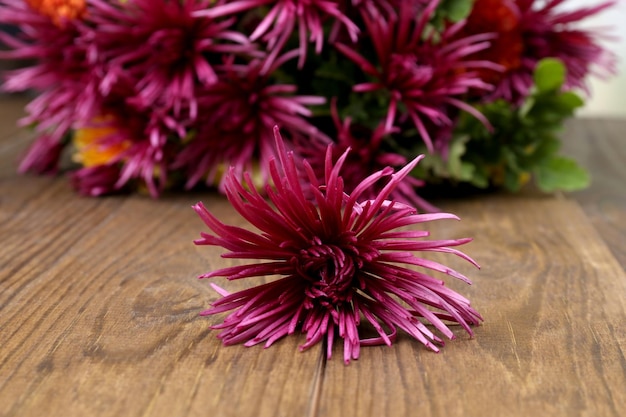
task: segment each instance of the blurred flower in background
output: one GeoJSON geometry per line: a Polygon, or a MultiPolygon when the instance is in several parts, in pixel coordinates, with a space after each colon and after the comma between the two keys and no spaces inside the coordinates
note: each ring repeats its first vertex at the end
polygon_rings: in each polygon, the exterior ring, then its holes
{"type": "Polygon", "coordinates": [[[615,55],[605,49],[603,41],[610,31],[585,27],[584,22],[617,6],[613,0],[571,7],[572,0],[362,0],[356,1],[226,0],[68,0],[62,1],[0,0],[0,23],[16,30],[0,32],[0,58],[23,61],[23,67],[4,73],[4,92],[32,91],[35,95],[21,123],[34,129],[37,137],[19,166],[20,172],[51,173],[68,170],[79,192],[88,196],[143,189],[155,197],[169,189],[214,186],[224,191],[224,174],[232,164],[240,177],[245,170],[255,172],[257,185],[269,181],[268,161],[274,156],[271,127],[278,123],[288,146],[320,167],[326,145],[332,142],[335,160],[348,147],[355,148],[346,172],[347,182],[356,184],[385,165],[398,166],[422,153],[427,156],[395,191],[425,211],[434,209],[419,195],[421,186],[453,193],[458,187],[519,189],[531,179],[544,191],[579,189],[589,182],[588,174],[574,162],[560,155],[558,129],[584,102],[591,76],[608,77],[616,72],[615,55]],[[58,165],[65,151],[72,154],[73,166],[58,165]]]}

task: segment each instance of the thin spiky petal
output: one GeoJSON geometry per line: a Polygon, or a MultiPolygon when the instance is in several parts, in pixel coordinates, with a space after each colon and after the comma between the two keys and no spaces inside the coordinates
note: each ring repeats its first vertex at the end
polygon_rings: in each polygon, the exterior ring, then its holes
{"type": "Polygon", "coordinates": [[[386,169],[379,175],[389,178],[375,199],[358,202],[359,191],[353,196],[345,192],[341,169],[349,154],[348,150],[336,161],[328,156],[324,183],[311,182],[308,191],[301,181],[302,162],[286,148],[279,132],[275,127],[277,156],[270,161],[273,186],[267,186],[268,204],[247,180],[245,184],[229,170],[224,191],[236,211],[257,228],[256,232],[223,224],[200,203],[192,206],[211,232],[202,234],[195,244],[221,246],[228,250],[224,256],[257,260],[203,274],[201,278],[224,276],[232,280],[277,275],[279,279],[230,294],[218,287],[216,291],[222,296],[202,315],[229,313],[221,324],[212,327],[221,331],[218,336],[226,345],[242,343],[248,346],[264,343],[266,347],[299,329],[307,336],[300,348],[305,350],[323,341],[329,344],[326,354],[330,359],[335,338],[343,339],[343,358],[346,363],[359,357],[361,345],[392,344],[398,329],[405,331],[433,351],[438,351],[444,341],[423,323],[428,322],[445,337],[453,339],[454,335],[445,322],[457,322],[471,335],[471,325],[479,324],[482,318],[470,305],[467,299],[446,287],[443,281],[430,276],[433,271],[470,283],[465,276],[439,263],[418,256],[414,253],[441,252],[456,255],[476,265],[473,260],[453,247],[467,243],[471,239],[427,240],[428,232],[400,229],[436,220],[457,217],[446,213],[416,214],[415,208],[388,199],[420,159],[414,160],[397,172],[386,169]],[[373,338],[363,338],[359,334],[362,316],[379,334],[373,338]],[[305,194],[315,195],[316,205],[312,205],[305,194]]]}

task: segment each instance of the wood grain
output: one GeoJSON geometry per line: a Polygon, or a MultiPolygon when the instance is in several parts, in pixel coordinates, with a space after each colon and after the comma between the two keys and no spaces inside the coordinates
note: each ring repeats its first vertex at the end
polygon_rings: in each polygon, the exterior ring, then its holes
{"type": "MultiPolygon", "coordinates": [[[[0,98],[0,402],[0,416],[310,416],[388,416],[619,416],[626,408],[625,312],[626,276],[620,263],[625,254],[621,224],[626,208],[618,191],[623,183],[602,182],[606,189],[593,188],[586,193],[603,193],[616,216],[593,215],[598,199],[581,194],[574,198],[494,195],[440,202],[441,207],[461,215],[463,222],[445,221],[431,226],[433,236],[443,238],[470,236],[476,238],[465,250],[484,267],[479,271],[449,256],[435,258],[464,272],[474,280],[473,286],[450,281],[450,286],[469,297],[486,319],[472,340],[459,329],[440,354],[433,354],[403,334],[393,347],[364,347],[361,359],[345,367],[338,347],[332,360],[324,360],[321,346],[300,354],[301,336],[286,338],[269,349],[223,346],[208,327],[222,318],[197,316],[216,297],[207,282],[195,279],[197,275],[232,262],[219,258],[220,249],[194,246],[191,241],[205,228],[189,206],[201,199],[226,223],[243,224],[223,198],[213,194],[168,195],[157,201],[139,195],[91,199],[75,196],[66,179],[15,175],[16,155],[27,146],[27,133],[11,128],[23,102],[0,98]]],[[[583,120],[572,135],[574,152],[588,146],[575,144],[592,136],[599,143],[625,129],[626,122],[617,122],[613,128],[583,120]]],[[[616,167],[604,163],[589,168],[600,177],[616,167]]],[[[220,281],[228,290],[236,290],[246,283],[220,281]]],[[[603,145],[594,148],[600,162],[610,148],[603,145]]]]}
{"type": "Polygon", "coordinates": [[[16,121],[24,115],[24,107],[28,102],[28,98],[22,95],[6,95],[0,93],[0,178],[15,176],[15,171],[19,156],[23,154],[31,140],[32,135],[25,129],[18,128],[16,121]]]}
{"type": "Polygon", "coordinates": [[[623,248],[626,241],[626,185],[626,140],[624,136],[626,128],[626,121],[609,119],[601,120],[573,120],[569,122],[563,135],[564,152],[573,156],[592,173],[592,186],[585,190],[571,194],[571,198],[579,202],[593,225],[597,228],[603,239],[608,243],[609,247],[624,269],[626,269],[626,252],[623,248]]]}
{"type": "MultiPolygon", "coordinates": [[[[3,204],[2,213],[11,212],[0,224],[6,237],[2,254],[0,336],[2,378],[0,382],[0,416],[38,415],[45,409],[52,415],[80,416],[161,415],[205,415],[208,410],[220,410],[223,416],[259,415],[282,415],[274,411],[281,408],[304,416],[309,406],[309,392],[314,385],[320,357],[316,352],[302,356],[297,349],[300,338],[289,339],[260,355],[262,348],[224,348],[207,327],[218,320],[202,318],[197,315],[215,296],[206,283],[198,281],[194,276],[217,267],[220,253],[209,248],[195,248],[192,241],[203,227],[190,207],[198,197],[183,197],[154,201],[143,197],[95,199],[78,199],[60,178],[39,189],[39,193],[25,193],[19,183],[20,196],[26,197],[14,207],[3,204]]],[[[215,211],[227,221],[233,214],[223,199],[215,196],[204,196],[215,211]]],[[[45,179],[25,178],[16,182],[45,184],[45,179]]],[[[11,191],[12,184],[2,184],[2,192],[11,191]]]]}
{"type": "Polygon", "coordinates": [[[433,354],[407,338],[401,339],[397,346],[365,349],[357,366],[344,367],[338,362],[327,362],[320,415],[343,416],[353,409],[356,415],[441,416],[517,416],[540,415],[576,416],[619,416],[626,407],[626,394],[622,388],[626,370],[623,351],[626,332],[623,323],[625,313],[626,276],[576,204],[563,200],[535,200],[493,197],[468,203],[459,203],[456,209],[477,239],[468,252],[484,265],[480,273],[473,273],[474,286],[463,290],[486,319],[472,340],[459,330],[458,339],[447,343],[441,353],[433,354]]]}

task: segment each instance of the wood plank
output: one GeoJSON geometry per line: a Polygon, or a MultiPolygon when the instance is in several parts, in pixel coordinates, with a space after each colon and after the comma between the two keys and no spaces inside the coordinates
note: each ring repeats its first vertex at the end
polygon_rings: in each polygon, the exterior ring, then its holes
{"type": "Polygon", "coordinates": [[[29,99],[26,95],[20,94],[14,95],[0,94],[0,178],[5,178],[13,176],[16,172],[20,157],[25,153],[34,136],[30,130],[24,128],[20,128],[17,124],[17,120],[24,115],[24,106],[28,103],[29,99]]]}
{"type": "Polygon", "coordinates": [[[578,201],[589,218],[622,266],[626,270],[626,208],[626,143],[624,137],[626,130],[626,120],[616,119],[577,119],[569,121],[563,135],[564,153],[571,155],[592,173],[592,184],[588,189],[570,194],[570,198],[578,201]]]}
{"type": "MultiPolygon", "coordinates": [[[[0,100],[0,128],[8,132],[0,142],[0,346],[0,416],[76,415],[101,416],[293,416],[378,415],[469,416],[617,416],[626,408],[625,307],[624,239],[623,146],[618,145],[625,124],[586,121],[574,124],[571,151],[597,175],[591,190],[572,195],[576,200],[531,196],[483,196],[439,204],[463,217],[463,222],[440,222],[432,227],[433,235],[442,238],[472,236],[476,239],[466,250],[484,266],[479,272],[453,258],[435,257],[472,277],[476,285],[449,284],[470,298],[487,320],[471,340],[457,328],[458,339],[447,343],[441,354],[434,354],[402,334],[394,347],[363,348],[362,359],[344,367],[339,348],[331,361],[324,361],[319,348],[301,354],[297,349],[303,338],[290,337],[269,348],[222,347],[209,327],[223,317],[200,318],[197,314],[216,298],[206,282],[195,280],[195,275],[226,264],[217,248],[196,248],[191,242],[204,227],[189,206],[202,198],[225,222],[240,222],[223,198],[209,194],[169,195],[155,202],[144,196],[89,199],[76,196],[65,179],[15,175],[15,156],[28,144],[27,132],[8,129],[9,112],[20,113],[16,103],[0,100]]],[[[245,284],[234,282],[223,285],[232,291],[245,284]]]]}
{"type": "MultiPolygon", "coordinates": [[[[201,197],[226,221],[235,221],[233,211],[222,197],[208,194],[167,197],[157,202],[142,196],[90,199],[77,197],[64,179],[17,177],[0,181],[0,223],[4,246],[0,254],[0,412],[2,416],[62,415],[67,416],[193,416],[198,415],[247,416],[307,415],[321,364],[319,350],[301,354],[296,346],[304,341],[298,337],[288,338],[265,351],[261,348],[223,347],[208,326],[217,323],[220,317],[202,318],[197,315],[216,297],[208,284],[194,277],[223,263],[217,249],[195,247],[192,243],[204,226],[190,207],[201,197]]],[[[226,283],[225,287],[233,290],[244,283],[226,283]]]]}
{"type": "MultiPolygon", "coordinates": [[[[484,196],[479,199],[451,204],[447,208],[460,214],[464,221],[448,230],[436,228],[447,237],[473,235],[475,239],[466,251],[485,267],[478,273],[460,265],[459,269],[475,279],[472,287],[451,286],[467,295],[486,320],[476,331],[476,338],[470,339],[458,328],[459,338],[449,342],[439,355],[432,353],[407,337],[401,337],[397,345],[362,349],[362,359],[346,368],[339,359],[326,362],[319,415],[328,416],[358,415],[363,416],[519,416],[539,415],[562,416],[619,416],[626,408],[626,362],[624,355],[626,342],[625,313],[626,276],[576,203],[561,199],[484,196]]],[[[449,258],[447,264],[458,265],[449,258]]]]}
{"type": "Polygon", "coordinates": [[[24,106],[31,100],[24,94],[4,94],[0,93],[0,144],[6,140],[10,139],[10,137],[20,130],[16,123],[18,119],[24,116],[24,106]]]}

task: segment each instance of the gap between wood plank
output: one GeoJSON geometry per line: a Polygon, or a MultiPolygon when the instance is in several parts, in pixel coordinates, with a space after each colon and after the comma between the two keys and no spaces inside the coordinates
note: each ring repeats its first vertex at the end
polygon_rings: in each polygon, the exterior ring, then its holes
{"type": "Polygon", "coordinates": [[[325,377],[326,363],[327,359],[326,352],[326,340],[320,346],[319,356],[314,377],[314,382],[311,390],[310,401],[310,405],[306,415],[306,417],[318,417],[319,415],[321,396],[325,377]]]}

